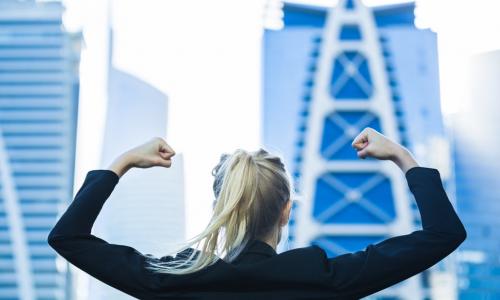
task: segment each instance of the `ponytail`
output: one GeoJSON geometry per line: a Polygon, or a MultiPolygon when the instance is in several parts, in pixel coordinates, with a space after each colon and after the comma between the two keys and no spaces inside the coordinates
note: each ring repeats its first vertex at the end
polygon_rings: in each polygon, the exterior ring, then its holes
{"type": "Polygon", "coordinates": [[[190,253],[186,259],[181,260],[157,261],[153,260],[149,262],[148,268],[160,273],[183,274],[195,272],[211,265],[221,258],[227,262],[233,261],[241,252],[250,240],[261,237],[273,229],[277,223],[283,206],[290,197],[290,182],[283,165],[278,157],[269,155],[265,150],[261,149],[252,155],[246,151],[238,149],[231,155],[223,155],[218,165],[214,168],[212,173],[215,178],[213,188],[216,199],[214,203],[213,214],[207,227],[199,234],[184,244],[185,245],[175,252],[182,252],[195,245],[201,250],[190,253]]]}

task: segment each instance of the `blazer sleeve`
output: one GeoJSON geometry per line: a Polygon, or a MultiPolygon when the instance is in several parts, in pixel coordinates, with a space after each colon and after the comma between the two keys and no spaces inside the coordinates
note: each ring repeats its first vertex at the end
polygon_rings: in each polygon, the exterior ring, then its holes
{"type": "Polygon", "coordinates": [[[422,229],[408,234],[390,238],[376,244],[369,245],[365,250],[329,258],[324,254],[331,283],[336,290],[346,298],[361,298],[379,291],[421,272],[435,264],[455,250],[466,239],[466,232],[464,227],[452,206],[443,187],[439,171],[437,169],[421,167],[413,167],[405,173],[408,185],[415,198],[422,219],[422,229]]]}
{"type": "MultiPolygon", "coordinates": [[[[48,243],[59,254],[75,266],[103,282],[130,295],[140,298],[154,285],[155,275],[144,267],[145,260],[153,256],[149,254],[144,255],[132,247],[124,245],[112,244],[98,237],[91,234],[92,227],[104,203],[111,193],[119,180],[118,175],[110,170],[104,169],[100,170],[92,170],[88,172],[83,184],[77,193],[74,199],[48,235],[48,243]]],[[[171,256],[161,258],[166,261],[172,257],[171,256]]]]}

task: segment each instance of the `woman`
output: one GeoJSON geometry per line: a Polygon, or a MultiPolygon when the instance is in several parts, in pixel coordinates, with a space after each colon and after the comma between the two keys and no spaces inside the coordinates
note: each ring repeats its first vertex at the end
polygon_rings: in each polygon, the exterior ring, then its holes
{"type": "Polygon", "coordinates": [[[281,160],[262,149],[251,153],[241,150],[222,157],[221,162],[213,169],[215,201],[213,215],[206,229],[173,254],[158,258],[124,245],[111,244],[91,234],[92,226],[102,207],[121,177],[132,167],[145,168],[156,166],[170,167],[175,151],[161,138],[155,138],[122,154],[106,169],[89,171],[83,184],[72,202],[48,236],[48,242],[56,251],[74,265],[105,283],[139,299],[358,299],[381,290],[408,278],[432,266],[456,249],[465,239],[466,233],[443,188],[438,170],[419,166],[408,150],[371,128],[365,128],[351,143],[360,158],[370,157],[393,161],[403,172],[420,211],[423,229],[410,234],[390,238],[379,243],[367,246],[365,250],[329,258],[319,246],[304,247],[277,254],[275,249],[281,234],[281,228],[287,224],[291,207],[289,177],[281,160]]]}

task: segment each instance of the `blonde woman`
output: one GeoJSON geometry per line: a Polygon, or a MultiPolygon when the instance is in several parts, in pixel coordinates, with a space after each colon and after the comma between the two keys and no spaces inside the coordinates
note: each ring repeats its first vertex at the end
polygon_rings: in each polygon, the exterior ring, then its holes
{"type": "Polygon", "coordinates": [[[144,144],[129,150],[115,159],[108,169],[91,170],[72,202],[48,236],[48,242],[57,252],[71,263],[101,281],[138,299],[358,299],[393,285],[429,268],[455,250],[466,239],[466,231],[449,201],[437,169],[419,166],[408,150],[371,128],[366,128],[353,140],[352,145],[360,158],[370,157],[393,161],[403,172],[420,211],[423,229],[367,246],[364,250],[329,258],[323,249],[315,245],[277,253],[276,247],[281,237],[281,228],[289,222],[292,189],[289,176],[281,159],[262,149],[252,152],[237,150],[230,155],[223,155],[218,165],[213,169],[215,202],[212,216],[206,228],[174,253],[161,257],[141,253],[129,246],[113,244],[91,234],[92,227],[102,207],[121,177],[131,168],[170,167],[176,152],[161,138],[154,138],[144,144]]]}

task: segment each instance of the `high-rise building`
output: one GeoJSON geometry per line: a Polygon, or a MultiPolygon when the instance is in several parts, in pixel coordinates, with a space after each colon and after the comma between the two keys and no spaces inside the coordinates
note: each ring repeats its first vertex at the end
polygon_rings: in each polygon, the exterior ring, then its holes
{"type": "MultiPolygon", "coordinates": [[[[440,108],[436,43],[435,34],[427,30],[418,30],[414,25],[414,4],[410,3],[367,9],[361,1],[340,1],[337,7],[329,8],[284,2],[282,28],[278,30],[266,30],[264,38],[264,74],[263,133],[265,146],[283,154],[292,172],[302,198],[301,204],[294,208],[290,238],[292,246],[316,244],[324,248],[332,256],[363,249],[367,245],[394,235],[411,232],[419,222],[414,202],[400,171],[390,164],[373,160],[359,161],[349,142],[366,126],[373,127],[412,150],[421,164],[439,168],[445,181],[450,171],[445,159],[447,146],[440,108]]],[[[438,294],[453,298],[453,274],[447,264],[437,267],[441,282],[436,290],[427,289],[435,276],[417,276],[377,295],[374,299],[425,299],[438,294]]]]}
{"type": "Polygon", "coordinates": [[[459,255],[460,262],[459,275],[459,298],[464,300],[473,299],[500,299],[500,218],[500,180],[498,176],[500,165],[498,150],[500,143],[498,112],[500,108],[500,87],[497,82],[500,77],[500,50],[474,56],[471,60],[467,75],[468,90],[463,110],[452,116],[454,165],[456,182],[457,207],[468,233],[468,237],[462,246],[459,255]]]}
{"type": "Polygon", "coordinates": [[[55,223],[59,213],[70,200],[73,192],[73,181],[79,81],[78,76],[79,48],[80,36],[66,33],[62,25],[63,6],[59,2],[11,1],[2,0],[0,4],[0,299],[65,299],[71,288],[70,275],[63,261],[57,260],[57,254],[47,245],[47,235],[55,223]]]}
{"type": "MultiPolygon", "coordinates": [[[[171,168],[156,167],[145,169],[133,169],[123,176],[108,200],[95,224],[97,234],[111,243],[126,244],[134,247],[143,253],[162,256],[173,250],[174,244],[183,241],[185,236],[184,186],[183,159],[182,154],[175,154],[171,168]]],[[[121,153],[147,141],[156,136],[167,139],[167,109],[168,99],[164,94],[149,84],[132,75],[111,66],[109,70],[107,113],[101,163],[102,168],[106,167],[121,153]]],[[[89,299],[134,299],[129,296],[92,278],[90,284],[89,299]]]]}

